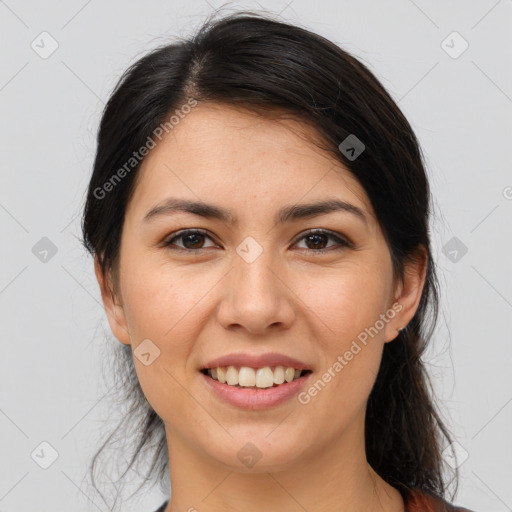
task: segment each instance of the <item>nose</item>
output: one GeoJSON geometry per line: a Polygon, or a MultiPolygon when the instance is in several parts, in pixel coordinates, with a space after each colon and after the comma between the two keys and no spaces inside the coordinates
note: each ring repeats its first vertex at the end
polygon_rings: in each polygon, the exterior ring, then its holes
{"type": "Polygon", "coordinates": [[[234,258],[233,268],[223,279],[222,299],[217,313],[219,323],[227,330],[245,330],[252,334],[268,334],[276,330],[289,328],[293,323],[296,315],[293,300],[294,294],[286,278],[284,270],[273,258],[270,250],[265,250],[254,261],[248,262],[237,254],[234,258]]]}

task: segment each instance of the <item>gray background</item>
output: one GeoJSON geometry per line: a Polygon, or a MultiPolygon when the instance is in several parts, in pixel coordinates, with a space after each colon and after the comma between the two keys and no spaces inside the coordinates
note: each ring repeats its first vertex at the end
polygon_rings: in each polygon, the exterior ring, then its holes
{"type": "MultiPolygon", "coordinates": [[[[101,434],[109,429],[101,372],[108,329],[90,259],[80,245],[79,216],[95,150],[95,135],[102,107],[122,71],[145,52],[165,41],[168,35],[188,35],[219,2],[199,0],[160,1],[74,0],[69,2],[0,0],[0,33],[2,48],[0,72],[1,163],[0,214],[0,306],[3,337],[0,364],[0,508],[1,512],[37,510],[42,512],[106,510],[85,481],[86,465],[101,434]],[[52,448],[59,455],[46,470],[40,466],[52,462],[52,448]],[[59,47],[49,56],[53,44],[59,47]]],[[[510,162],[512,95],[511,37],[512,0],[434,2],[425,0],[347,1],[274,0],[260,2],[233,2],[230,7],[266,8],[326,36],[363,60],[390,91],[414,127],[424,150],[436,202],[432,230],[443,290],[443,315],[428,356],[429,368],[449,424],[457,440],[461,478],[456,503],[478,511],[512,512],[512,378],[510,368],[512,357],[512,285],[511,262],[512,176],[510,162]]],[[[157,488],[126,504],[124,510],[154,510],[165,498],[157,488]]]]}

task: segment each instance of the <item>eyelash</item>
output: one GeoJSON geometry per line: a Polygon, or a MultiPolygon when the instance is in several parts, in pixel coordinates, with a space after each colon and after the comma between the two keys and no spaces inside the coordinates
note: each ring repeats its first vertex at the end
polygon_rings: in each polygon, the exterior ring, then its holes
{"type": "MultiPolygon", "coordinates": [[[[321,254],[334,250],[341,250],[347,248],[352,248],[353,244],[331,232],[323,229],[314,229],[307,232],[295,242],[297,243],[310,236],[317,235],[324,235],[332,239],[336,240],[341,247],[333,249],[333,247],[321,249],[301,249],[312,253],[321,254]]],[[[186,237],[186,236],[196,234],[203,235],[209,238],[213,241],[211,236],[206,231],[199,229],[188,229],[175,233],[171,238],[164,242],[165,247],[177,251],[190,253],[199,252],[206,249],[205,248],[195,249],[187,249],[179,247],[172,247],[174,241],[186,237]]]]}

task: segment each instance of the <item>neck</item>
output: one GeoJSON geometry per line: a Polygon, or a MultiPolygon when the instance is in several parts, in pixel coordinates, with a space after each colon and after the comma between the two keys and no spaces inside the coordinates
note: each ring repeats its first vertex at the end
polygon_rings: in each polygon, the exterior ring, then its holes
{"type": "MultiPolygon", "coordinates": [[[[364,435],[356,439],[348,432],[322,449],[304,453],[290,464],[275,470],[258,468],[258,463],[248,472],[242,472],[236,467],[229,467],[195,448],[178,434],[166,431],[170,465],[171,499],[165,512],[175,512],[207,510],[211,512],[233,512],[241,510],[248,512],[260,512],[264,510],[278,510],[282,512],[296,512],[301,509],[310,512],[331,512],[336,509],[351,512],[364,510],[368,512],[403,512],[404,506],[400,492],[382,479],[367,462],[364,447],[364,435]]],[[[362,432],[361,428],[354,428],[353,433],[362,432]]]]}

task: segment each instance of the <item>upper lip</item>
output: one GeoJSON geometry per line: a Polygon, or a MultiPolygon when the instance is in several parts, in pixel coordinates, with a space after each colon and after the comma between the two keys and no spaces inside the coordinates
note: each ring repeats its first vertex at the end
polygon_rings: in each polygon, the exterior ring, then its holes
{"type": "Polygon", "coordinates": [[[201,369],[210,368],[225,367],[230,366],[260,368],[268,366],[273,367],[277,366],[290,367],[303,370],[309,370],[310,366],[303,362],[289,356],[277,353],[268,353],[256,355],[237,353],[232,353],[212,360],[205,364],[201,369]]]}

